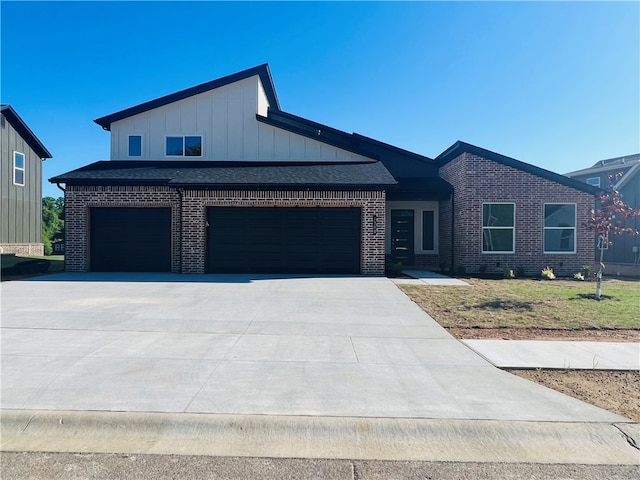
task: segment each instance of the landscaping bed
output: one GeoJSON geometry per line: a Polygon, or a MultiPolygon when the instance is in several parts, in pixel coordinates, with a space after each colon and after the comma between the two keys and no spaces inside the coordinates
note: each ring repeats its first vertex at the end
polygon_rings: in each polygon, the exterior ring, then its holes
{"type": "MultiPolygon", "coordinates": [[[[455,337],[461,339],[554,340],[629,342],[640,342],[640,281],[607,278],[601,285],[605,300],[598,301],[589,297],[595,288],[595,283],[566,280],[542,281],[530,279],[497,280],[465,278],[471,287],[418,286],[410,285],[401,286],[403,291],[455,337]]],[[[640,371],[628,372],[593,370],[508,370],[512,373],[636,421],[640,423],[640,371]]]]}

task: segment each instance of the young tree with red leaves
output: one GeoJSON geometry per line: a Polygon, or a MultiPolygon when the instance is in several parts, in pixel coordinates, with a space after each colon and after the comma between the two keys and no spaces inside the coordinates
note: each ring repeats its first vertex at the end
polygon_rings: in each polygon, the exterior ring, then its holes
{"type": "Polygon", "coordinates": [[[600,255],[599,270],[597,274],[596,291],[596,297],[599,301],[601,297],[601,289],[602,271],[604,267],[604,251],[608,246],[614,244],[611,240],[611,235],[619,235],[627,233],[632,234],[640,234],[640,232],[634,228],[625,226],[626,219],[631,217],[640,216],[640,209],[635,209],[622,201],[620,192],[614,188],[615,183],[624,173],[619,173],[609,177],[608,191],[601,191],[596,198],[598,207],[593,211],[585,226],[596,234],[598,241],[597,246],[600,251],[600,255]]]}

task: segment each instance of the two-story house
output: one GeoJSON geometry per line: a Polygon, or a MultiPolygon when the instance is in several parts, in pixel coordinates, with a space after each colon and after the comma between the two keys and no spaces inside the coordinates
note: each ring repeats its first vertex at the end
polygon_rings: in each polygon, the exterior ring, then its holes
{"type": "MultiPolygon", "coordinates": [[[[640,153],[598,161],[590,167],[565,174],[569,177],[597,187],[607,188],[611,186],[620,192],[622,200],[634,209],[640,209],[640,153]]],[[[610,238],[611,244],[607,247],[606,262],[619,264],[640,265],[640,235],[623,234],[610,238]]],[[[640,216],[626,219],[625,225],[640,232],[640,216]]]]}
{"type": "Polygon", "coordinates": [[[592,260],[593,236],[581,226],[593,206],[596,187],[460,141],[433,159],[354,133],[347,133],[282,111],[268,65],[262,65],[144,103],[94,120],[111,135],[111,158],[55,177],[49,181],[66,185],[66,268],[70,271],[167,271],[189,273],[218,272],[278,272],[383,274],[386,260],[408,266],[491,272],[520,267],[532,275],[549,264],[559,273],[571,274],[592,260]]]}
{"type": "Polygon", "coordinates": [[[51,158],[51,154],[17,113],[10,105],[2,104],[0,108],[0,192],[2,200],[0,210],[0,253],[10,253],[22,255],[43,255],[44,251],[42,239],[42,161],[51,158]]]}

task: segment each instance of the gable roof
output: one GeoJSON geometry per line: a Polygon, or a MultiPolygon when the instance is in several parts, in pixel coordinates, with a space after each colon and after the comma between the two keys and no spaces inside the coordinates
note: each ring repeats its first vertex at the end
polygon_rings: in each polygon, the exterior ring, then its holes
{"type": "Polygon", "coordinates": [[[435,160],[439,167],[441,167],[464,153],[470,153],[528,173],[593,195],[597,194],[601,189],[568,177],[509,157],[467,143],[458,141],[438,156],[435,160]]]}
{"type": "Polygon", "coordinates": [[[100,161],[50,179],[50,183],[63,183],[74,185],[163,185],[175,187],[220,188],[259,188],[296,187],[329,189],[372,188],[393,185],[397,183],[381,162],[376,161],[362,162],[245,162],[217,161],[163,161],[100,161]]]}
{"type": "Polygon", "coordinates": [[[259,76],[267,97],[272,108],[279,110],[280,107],[268,64],[263,64],[252,68],[208,82],[155,99],[94,120],[99,125],[105,130],[109,130],[112,123],[177,101],[221,87],[257,75],[259,76]]]}
{"type": "Polygon", "coordinates": [[[41,159],[53,158],[51,154],[16,112],[10,104],[2,104],[0,107],[0,111],[18,133],[41,159]]]}
{"type": "Polygon", "coordinates": [[[600,160],[590,167],[567,173],[566,176],[574,176],[598,172],[602,172],[610,170],[614,170],[628,167],[640,163],[640,153],[617,157],[608,159],[600,160]]]}

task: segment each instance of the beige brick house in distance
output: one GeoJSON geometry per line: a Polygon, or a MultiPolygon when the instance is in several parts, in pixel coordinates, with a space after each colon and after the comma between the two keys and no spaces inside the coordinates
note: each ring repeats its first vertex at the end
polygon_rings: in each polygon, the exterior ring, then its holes
{"type": "Polygon", "coordinates": [[[268,65],[262,65],[96,119],[96,123],[111,133],[111,161],[100,161],[50,179],[65,186],[67,271],[166,271],[188,273],[229,272],[383,274],[386,260],[409,266],[492,272],[521,267],[533,275],[549,264],[559,274],[570,274],[593,261],[593,235],[582,226],[594,204],[597,187],[459,141],[434,159],[419,155],[355,133],[351,134],[281,111],[268,65]]]}

